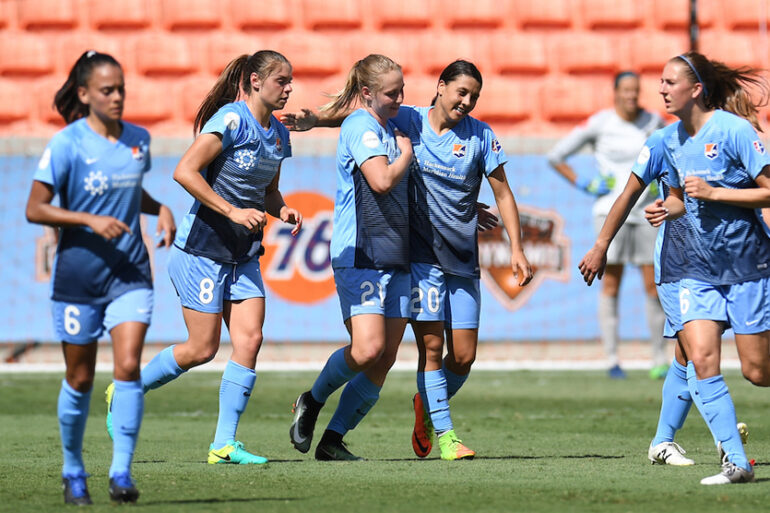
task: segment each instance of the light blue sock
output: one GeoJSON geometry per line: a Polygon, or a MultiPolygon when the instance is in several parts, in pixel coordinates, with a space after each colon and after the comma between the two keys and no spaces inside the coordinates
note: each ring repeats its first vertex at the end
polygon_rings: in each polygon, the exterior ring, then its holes
{"type": "Polygon", "coordinates": [[[340,348],[330,356],[321,372],[312,386],[311,393],[314,399],[320,403],[324,404],[330,395],[345,383],[351,380],[358,372],[351,369],[346,362],[344,356],[345,348],[340,348]]]}
{"type": "Polygon", "coordinates": [[[129,473],[137,441],[143,415],[144,403],[144,394],[141,380],[133,381],[125,381],[113,380],[115,388],[113,398],[112,416],[113,428],[113,459],[108,475],[112,477],[117,474],[129,473]]]}
{"type": "Polygon", "coordinates": [[[82,451],[83,439],[90,405],[91,391],[81,393],[73,388],[63,379],[58,400],[57,410],[63,454],[63,462],[62,475],[77,475],[85,473],[82,451]]]}
{"type": "Polygon", "coordinates": [[[681,429],[693,402],[688,386],[687,373],[687,368],[674,359],[668,370],[662,389],[662,401],[657,431],[652,443],[653,447],[663,442],[673,442],[676,432],[681,429]]]}
{"type": "Polygon", "coordinates": [[[688,385],[694,401],[699,408],[703,417],[710,429],[715,439],[720,442],[730,462],[747,470],[751,470],[737,427],[737,423],[734,405],[722,374],[699,380],[694,375],[694,366],[691,379],[690,370],[691,362],[688,362],[688,385]]]}
{"type": "Polygon", "coordinates": [[[691,398],[709,428],[713,438],[715,447],[717,445],[718,441],[704,414],[704,407],[700,395],[692,392],[696,389],[697,378],[693,362],[688,360],[687,367],[687,373],[688,389],[690,392],[691,398]]]}
{"type": "Polygon", "coordinates": [[[186,371],[179,367],[174,357],[173,352],[174,345],[166,348],[156,355],[145,367],[141,372],[141,379],[144,393],[150,390],[155,389],[175,379],[186,371]]]}
{"type": "Polygon", "coordinates": [[[219,399],[219,413],[213,448],[218,449],[223,447],[229,442],[234,441],[240,417],[247,405],[256,380],[256,374],[254,370],[230,360],[227,364],[221,380],[219,399]]]}
{"type": "Polygon", "coordinates": [[[417,387],[422,399],[423,403],[428,410],[435,431],[437,435],[453,429],[453,426],[450,414],[447,393],[447,382],[445,378],[443,369],[433,371],[417,372],[417,387]]]}
{"type": "Polygon", "coordinates": [[[379,399],[380,392],[381,388],[369,380],[365,373],[360,373],[350,380],[343,390],[336,410],[327,428],[344,436],[349,431],[355,428],[379,399]]]}
{"type": "Polygon", "coordinates": [[[442,369],[446,380],[447,390],[447,398],[450,399],[455,396],[458,391],[462,387],[469,376],[469,374],[463,375],[457,374],[447,369],[446,365],[442,363],[442,369]]]}

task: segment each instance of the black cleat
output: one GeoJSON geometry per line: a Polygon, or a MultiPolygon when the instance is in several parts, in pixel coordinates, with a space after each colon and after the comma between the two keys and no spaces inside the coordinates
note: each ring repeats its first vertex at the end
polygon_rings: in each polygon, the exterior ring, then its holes
{"type": "Polygon", "coordinates": [[[342,438],[338,433],[327,430],[316,448],[315,456],[316,460],[323,461],[363,461],[364,459],[353,454],[348,450],[346,445],[342,438]]]}
{"type": "Polygon", "coordinates": [[[78,506],[93,505],[87,486],[86,479],[89,475],[84,473],[77,475],[62,476],[62,487],[64,495],[64,500],[65,504],[72,504],[78,506]]]}
{"type": "Polygon", "coordinates": [[[139,496],[139,492],[136,488],[128,472],[121,474],[117,474],[109,479],[109,493],[111,500],[117,503],[135,503],[139,496]]]}
{"type": "Polygon", "coordinates": [[[313,436],[314,429],[318,415],[323,404],[316,401],[312,396],[310,390],[301,394],[297,399],[293,406],[292,411],[294,414],[293,422],[290,428],[290,436],[291,442],[296,449],[302,453],[307,453],[310,448],[313,436]]]}

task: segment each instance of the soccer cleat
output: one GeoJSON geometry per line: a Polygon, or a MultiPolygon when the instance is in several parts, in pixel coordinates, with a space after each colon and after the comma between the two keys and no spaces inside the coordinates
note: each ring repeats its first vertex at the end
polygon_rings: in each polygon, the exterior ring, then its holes
{"type": "MultiPolygon", "coordinates": [[[[747,442],[749,433],[747,424],[739,421],[736,426],[740,436],[742,444],[745,445],[747,442]]],[[[721,441],[717,443],[717,448],[719,460],[721,465],[727,461],[727,455],[722,446],[721,441]]]]}
{"type": "Polygon", "coordinates": [[[425,410],[420,394],[418,393],[413,396],[413,405],[415,416],[415,420],[412,438],[412,446],[415,454],[421,458],[425,458],[431,452],[433,444],[432,439],[434,433],[434,429],[429,415],[425,410]]]}
{"type": "Polygon", "coordinates": [[[105,392],[105,398],[107,405],[106,424],[107,432],[110,438],[113,439],[112,411],[112,403],[114,392],[114,382],[111,382],[108,386],[105,392]]]}
{"type": "Polygon", "coordinates": [[[93,505],[88,489],[86,480],[89,474],[83,473],[75,475],[62,475],[62,486],[65,504],[72,504],[78,506],[93,505]]]}
{"type": "Polygon", "coordinates": [[[208,456],[208,464],[239,464],[243,465],[252,464],[260,465],[268,463],[268,459],[258,455],[252,454],[245,450],[242,442],[236,441],[231,441],[223,447],[219,449],[214,449],[214,444],[210,445],[208,456]]]}
{"type": "Polygon", "coordinates": [[[292,411],[295,415],[290,430],[290,436],[291,442],[296,449],[302,453],[307,453],[310,448],[313,436],[314,429],[320,408],[312,406],[318,403],[312,398],[310,390],[301,394],[293,405],[292,411]]]}
{"type": "Polygon", "coordinates": [[[670,465],[677,466],[688,466],[696,464],[693,460],[685,457],[686,451],[674,442],[663,442],[654,446],[650,445],[648,452],[648,458],[652,464],[670,465]]]}
{"type": "Polygon", "coordinates": [[[137,490],[133,481],[128,473],[121,473],[110,477],[109,484],[109,493],[111,500],[117,503],[135,503],[139,496],[139,491],[137,490]]]}
{"type": "Polygon", "coordinates": [[[627,375],[620,366],[616,364],[608,370],[608,376],[612,379],[626,379],[627,375]]]}
{"type": "Polygon", "coordinates": [[[461,440],[455,434],[454,430],[450,430],[439,436],[438,440],[441,453],[441,459],[446,460],[471,459],[475,456],[475,452],[462,444],[461,440]]]}
{"type": "Polygon", "coordinates": [[[650,379],[656,380],[665,378],[668,372],[669,366],[665,364],[654,366],[654,367],[650,369],[649,374],[650,379]]]}
{"type": "Polygon", "coordinates": [[[354,455],[347,449],[347,445],[342,441],[333,441],[322,438],[316,449],[315,455],[315,459],[321,461],[363,461],[364,458],[354,455]]]}
{"type": "Polygon", "coordinates": [[[726,460],[722,465],[722,471],[718,474],[703,479],[699,482],[704,485],[715,485],[732,484],[753,482],[755,478],[753,470],[748,470],[738,466],[726,460]]]}

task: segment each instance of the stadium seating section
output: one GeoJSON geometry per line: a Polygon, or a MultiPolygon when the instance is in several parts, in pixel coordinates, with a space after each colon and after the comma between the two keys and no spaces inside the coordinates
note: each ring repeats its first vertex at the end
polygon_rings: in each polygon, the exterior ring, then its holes
{"type": "MultiPolygon", "coordinates": [[[[287,109],[318,106],[343,85],[346,73],[354,61],[372,52],[388,54],[402,64],[407,80],[406,102],[425,105],[432,98],[439,72],[456,57],[471,60],[483,71],[485,84],[475,115],[492,123],[499,134],[556,136],[599,108],[610,106],[612,75],[621,69],[635,69],[642,74],[644,104],[660,110],[656,84],[666,59],[688,49],[689,0],[281,0],[0,0],[0,136],[49,135],[62,124],[51,106],[52,97],[78,55],[91,48],[111,53],[124,65],[128,94],[125,118],[145,125],[157,136],[189,136],[198,105],[222,69],[237,55],[268,47],[284,53],[294,65],[295,87],[287,109]]],[[[731,64],[768,68],[767,38],[760,25],[770,23],[770,0],[698,0],[702,52],[731,64]]]]}

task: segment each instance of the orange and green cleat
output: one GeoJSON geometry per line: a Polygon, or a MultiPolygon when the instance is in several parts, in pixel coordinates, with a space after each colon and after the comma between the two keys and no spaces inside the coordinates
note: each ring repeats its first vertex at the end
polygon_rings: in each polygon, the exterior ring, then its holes
{"type": "Polygon", "coordinates": [[[420,394],[416,393],[413,399],[413,405],[415,416],[415,422],[412,437],[412,444],[414,452],[419,458],[424,458],[431,452],[433,444],[432,441],[434,430],[429,414],[425,410],[420,394]]]}
{"type": "Polygon", "coordinates": [[[442,434],[438,439],[441,452],[441,459],[448,460],[469,459],[473,459],[475,455],[475,452],[462,444],[461,440],[455,434],[453,429],[442,434]]]}

